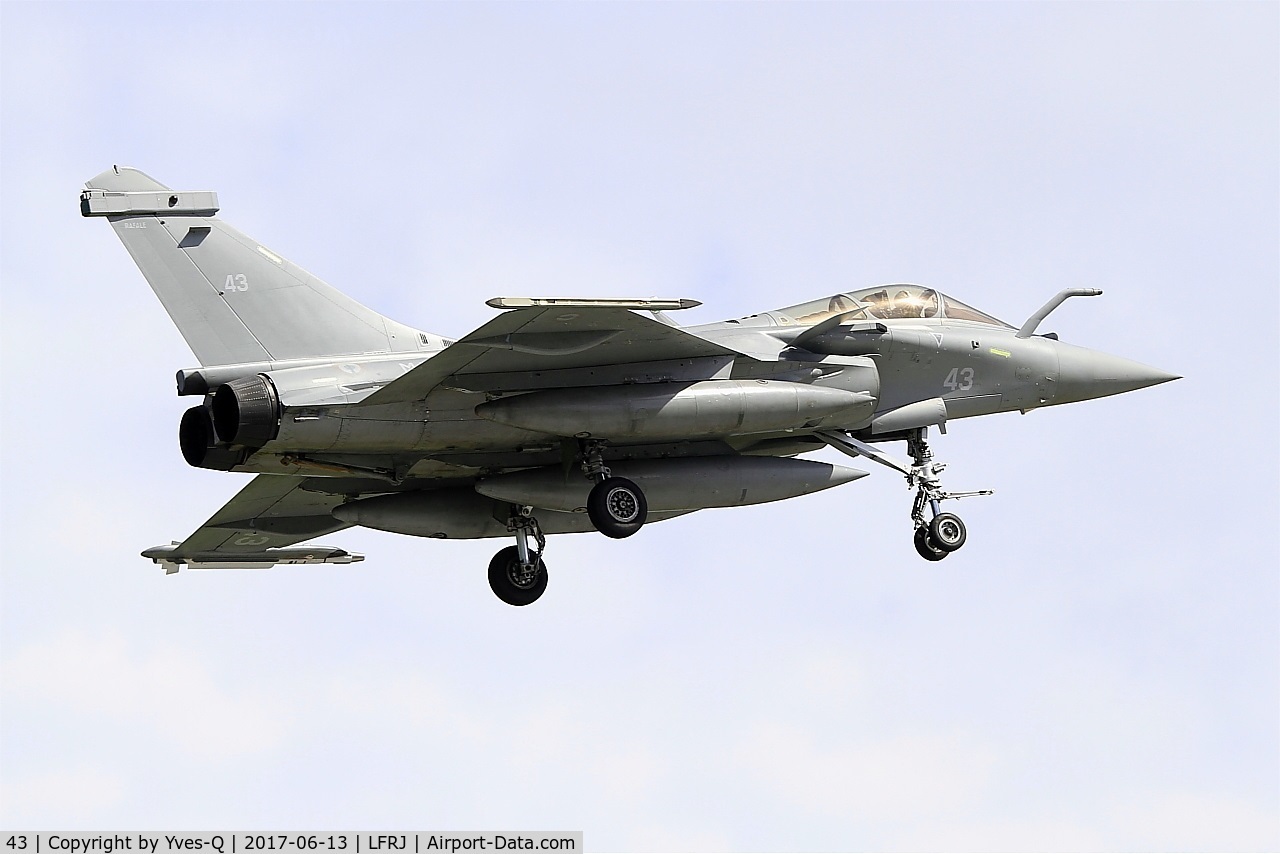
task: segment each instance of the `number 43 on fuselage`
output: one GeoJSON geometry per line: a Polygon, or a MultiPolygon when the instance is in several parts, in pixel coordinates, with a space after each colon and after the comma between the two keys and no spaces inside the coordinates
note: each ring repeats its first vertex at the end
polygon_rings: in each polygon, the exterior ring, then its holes
{"type": "Polygon", "coordinates": [[[285,563],[349,563],[363,556],[305,541],[354,525],[433,538],[513,537],[489,564],[489,585],[504,602],[523,606],[546,589],[545,535],[596,530],[620,540],[645,525],[704,509],[770,502],[826,489],[864,477],[867,472],[802,458],[828,446],[901,472],[916,495],[910,513],[917,552],[938,561],[965,544],[965,525],[940,502],[973,494],[944,491],[926,434],[954,419],[1075,402],[1143,388],[1177,378],[1144,365],[1035,334],[1041,320],[1068,297],[1100,294],[1084,289],[1062,291],[1017,329],[935,290],[903,283],[851,291],[779,310],[702,326],[681,327],[665,313],[698,305],[694,300],[498,298],[488,301],[500,314],[456,341],[404,325],[370,310],[218,219],[216,193],[173,191],[136,169],[115,167],[90,180],[81,195],[81,213],[109,221],[201,364],[178,372],[178,393],[203,398],[183,415],[178,436],[183,457],[193,466],[259,475],[186,540],[143,552],[172,573],[180,568],[263,568],[285,563]],[[891,441],[906,441],[908,461],[880,449],[891,441]]]}

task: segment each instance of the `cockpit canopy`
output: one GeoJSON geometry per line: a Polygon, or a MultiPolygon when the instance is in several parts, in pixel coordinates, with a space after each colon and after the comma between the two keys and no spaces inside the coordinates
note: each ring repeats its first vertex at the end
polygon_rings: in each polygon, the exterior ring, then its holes
{"type": "Polygon", "coordinates": [[[939,318],[983,323],[1012,329],[1010,325],[937,291],[910,284],[894,284],[863,289],[808,302],[769,313],[780,325],[814,325],[835,314],[854,312],[845,319],[851,322],[861,320],[920,319],[939,318]]]}

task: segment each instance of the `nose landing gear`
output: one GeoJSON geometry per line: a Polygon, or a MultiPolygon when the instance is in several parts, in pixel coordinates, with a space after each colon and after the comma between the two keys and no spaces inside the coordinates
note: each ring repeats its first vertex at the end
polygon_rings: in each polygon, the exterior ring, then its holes
{"type": "Polygon", "coordinates": [[[914,544],[918,553],[927,560],[940,561],[963,546],[967,539],[967,530],[962,520],[954,514],[941,511],[940,504],[943,500],[993,494],[992,490],[960,492],[946,492],[941,487],[940,475],[946,464],[935,462],[926,439],[927,427],[911,430],[907,438],[908,452],[913,461],[910,466],[845,433],[833,431],[821,431],[816,434],[831,446],[851,456],[861,456],[905,474],[909,486],[916,489],[911,515],[915,531],[914,544]]]}
{"type": "Polygon", "coordinates": [[[992,494],[991,490],[950,493],[942,490],[939,476],[946,466],[935,461],[926,439],[926,429],[919,428],[908,439],[908,450],[914,464],[907,473],[908,484],[917,490],[912,511],[912,518],[916,532],[915,543],[917,551],[928,560],[940,560],[963,546],[967,539],[967,530],[962,520],[954,514],[940,511],[941,500],[992,494]],[[926,521],[925,508],[931,512],[932,518],[926,521]]]}

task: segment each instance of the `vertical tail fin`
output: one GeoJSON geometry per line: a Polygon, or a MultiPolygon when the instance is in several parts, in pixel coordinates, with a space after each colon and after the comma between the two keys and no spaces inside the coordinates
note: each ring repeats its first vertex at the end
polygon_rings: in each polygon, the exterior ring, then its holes
{"type": "Polygon", "coordinates": [[[381,315],[358,303],[215,217],[218,201],[214,192],[174,192],[140,171],[129,167],[115,167],[88,181],[80,199],[83,216],[105,216],[202,365],[210,365],[388,352],[413,352],[439,348],[440,340],[381,315]]]}

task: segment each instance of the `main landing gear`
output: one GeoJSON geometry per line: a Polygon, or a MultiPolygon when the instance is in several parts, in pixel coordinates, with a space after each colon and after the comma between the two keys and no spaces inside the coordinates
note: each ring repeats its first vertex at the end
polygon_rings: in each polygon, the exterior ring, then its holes
{"type": "Polygon", "coordinates": [[[927,428],[917,428],[908,435],[908,452],[912,459],[910,466],[847,434],[834,431],[822,431],[817,435],[834,448],[852,456],[861,456],[905,474],[909,486],[916,489],[911,515],[914,527],[914,545],[921,557],[931,561],[940,561],[964,545],[967,538],[967,530],[962,520],[954,514],[940,511],[940,504],[943,500],[994,494],[991,490],[950,493],[943,490],[939,476],[946,465],[935,461],[926,439],[927,428]]]}
{"type": "MultiPolygon", "coordinates": [[[[488,574],[491,589],[502,601],[514,606],[523,606],[535,602],[547,587],[547,572],[542,557],[546,541],[533,513],[533,507],[525,505],[511,505],[507,526],[516,538],[516,545],[501,549],[490,562],[488,574]]],[[[635,483],[625,478],[614,477],[604,464],[602,454],[603,444],[600,440],[580,439],[579,455],[583,472],[594,484],[587,499],[587,513],[593,525],[604,535],[617,539],[626,538],[640,530],[647,518],[647,502],[643,492],[635,483]]]]}
{"type": "Polygon", "coordinates": [[[587,507],[588,516],[597,530],[609,537],[616,539],[626,538],[639,531],[647,517],[647,502],[643,492],[635,483],[625,478],[613,477],[610,470],[604,465],[602,453],[603,442],[593,439],[581,439],[580,444],[580,454],[582,470],[587,477],[595,483],[588,496],[587,507]]]}
{"type": "Polygon", "coordinates": [[[502,601],[514,606],[522,606],[534,602],[542,595],[547,585],[547,571],[541,556],[545,546],[545,537],[532,514],[533,508],[529,506],[512,505],[507,527],[516,535],[516,545],[501,549],[490,562],[488,573],[491,589],[502,601]],[[530,547],[530,536],[536,544],[536,549],[530,547]]]}

